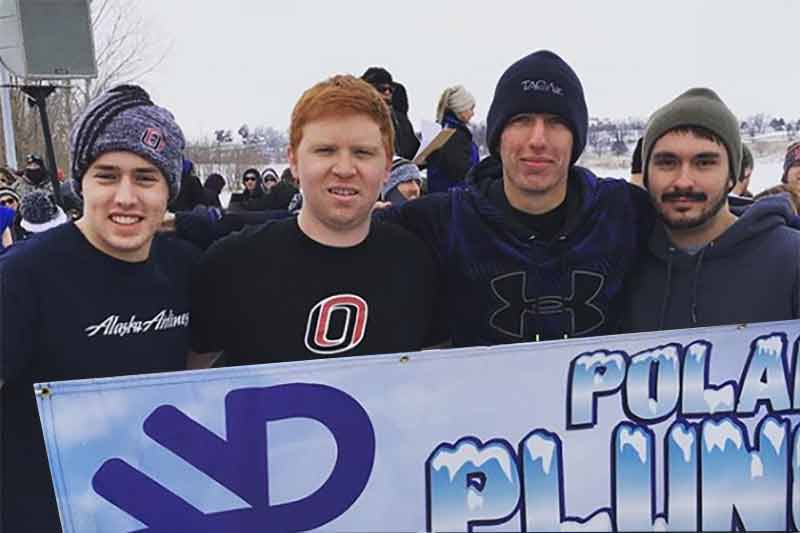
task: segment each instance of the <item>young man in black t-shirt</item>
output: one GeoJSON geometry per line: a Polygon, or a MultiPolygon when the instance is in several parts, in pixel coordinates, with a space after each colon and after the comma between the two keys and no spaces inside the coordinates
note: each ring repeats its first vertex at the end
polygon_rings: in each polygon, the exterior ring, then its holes
{"type": "Polygon", "coordinates": [[[305,199],[298,218],[272,222],[248,229],[219,241],[206,252],[192,286],[192,343],[198,367],[208,365],[214,354],[224,350],[226,364],[235,365],[417,350],[437,338],[432,327],[435,292],[435,266],[423,242],[398,227],[371,222],[371,212],[391,167],[394,137],[389,111],[377,92],[366,83],[351,76],[337,76],[314,86],[303,94],[292,114],[289,155],[292,173],[297,176],[305,199]]]}
{"type": "MultiPolygon", "coordinates": [[[[71,139],[72,174],[84,199],[84,214],[77,222],[64,224],[11,247],[0,259],[0,411],[2,444],[0,458],[0,531],[53,533],[61,530],[33,389],[36,382],[116,376],[185,369],[189,344],[189,269],[200,253],[185,242],[155,237],[169,201],[178,195],[184,137],[169,111],[155,106],[140,87],[124,86],[113,89],[91,103],[73,128],[71,139]]],[[[76,432],[86,429],[78,424],[76,432]]]]}

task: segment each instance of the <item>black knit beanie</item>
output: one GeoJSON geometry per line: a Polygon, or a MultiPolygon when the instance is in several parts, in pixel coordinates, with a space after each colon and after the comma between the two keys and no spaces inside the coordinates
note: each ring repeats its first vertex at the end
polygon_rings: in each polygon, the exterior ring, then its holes
{"type": "Polygon", "coordinates": [[[585,148],[588,125],[588,112],[581,83],[572,68],[552,51],[542,50],[533,53],[512,64],[503,74],[497,84],[487,119],[487,139],[490,151],[494,155],[499,155],[499,141],[503,130],[510,119],[519,114],[532,113],[551,113],[564,119],[568,124],[573,136],[571,164],[578,159],[585,148]]]}
{"type": "Polygon", "coordinates": [[[220,194],[226,183],[225,178],[221,175],[217,173],[213,173],[208,175],[204,184],[206,188],[220,194]]]}
{"type": "Polygon", "coordinates": [[[393,80],[391,74],[385,69],[381,67],[369,67],[361,77],[362,80],[374,86],[384,84],[392,84],[393,80]]]}

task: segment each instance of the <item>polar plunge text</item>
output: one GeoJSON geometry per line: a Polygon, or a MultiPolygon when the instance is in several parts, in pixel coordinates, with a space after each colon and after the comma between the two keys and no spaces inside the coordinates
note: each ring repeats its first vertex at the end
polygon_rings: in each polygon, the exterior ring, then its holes
{"type": "MultiPolygon", "coordinates": [[[[531,430],[515,447],[502,437],[483,442],[472,435],[438,445],[426,461],[426,514],[428,531],[473,531],[476,527],[503,524],[519,531],[599,530],[604,531],[729,531],[733,530],[790,531],[800,526],[800,428],[794,428],[789,415],[800,414],[800,376],[796,341],[794,346],[792,372],[788,361],[789,343],[785,334],[777,333],[756,338],[751,344],[739,377],[713,384],[708,375],[714,346],[701,339],[685,346],[675,343],[649,349],[630,356],[622,351],[599,350],[578,355],[569,365],[566,405],[566,431],[577,432],[593,428],[598,423],[598,400],[614,401],[617,396],[628,419],[615,424],[610,439],[610,495],[608,505],[581,517],[570,515],[564,488],[563,444],[560,435],[543,428],[531,430]],[[656,453],[664,454],[663,500],[656,501],[656,453]],[[740,419],[755,416],[762,407],[767,411],[751,433],[740,419]],[[650,426],[671,420],[661,438],[657,438],[650,426]]],[[[598,449],[598,459],[609,456],[598,449]]]]}

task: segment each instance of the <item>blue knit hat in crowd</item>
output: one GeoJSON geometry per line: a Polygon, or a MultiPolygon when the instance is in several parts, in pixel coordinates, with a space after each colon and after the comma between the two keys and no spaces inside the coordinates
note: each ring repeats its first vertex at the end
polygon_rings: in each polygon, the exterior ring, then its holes
{"type": "Polygon", "coordinates": [[[411,161],[398,156],[394,157],[389,177],[383,187],[382,196],[384,201],[388,201],[397,206],[402,205],[406,200],[404,196],[396,189],[402,182],[415,181],[421,186],[422,180],[419,167],[411,161]]]}
{"type": "Polygon", "coordinates": [[[70,136],[70,147],[72,178],[76,181],[76,189],[80,192],[80,183],[84,174],[95,160],[104,153],[114,151],[127,151],[143,157],[159,168],[167,180],[170,201],[177,197],[180,187],[185,141],[182,131],[169,111],[154,104],[145,90],[136,85],[120,85],[108,91],[92,101],[73,126],[70,136]]]}
{"type": "Polygon", "coordinates": [[[572,68],[552,51],[542,50],[533,53],[512,64],[503,74],[497,84],[487,119],[487,139],[490,151],[493,155],[499,155],[499,140],[507,122],[516,115],[530,113],[550,113],[563,118],[567,123],[573,135],[573,141],[571,163],[575,163],[585,148],[588,126],[588,112],[581,83],[572,68]]]}

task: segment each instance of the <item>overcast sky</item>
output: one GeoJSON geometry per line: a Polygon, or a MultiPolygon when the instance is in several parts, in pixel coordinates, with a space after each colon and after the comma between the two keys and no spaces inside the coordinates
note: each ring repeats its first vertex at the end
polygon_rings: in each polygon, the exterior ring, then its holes
{"type": "Polygon", "coordinates": [[[422,119],[432,119],[439,94],[447,85],[464,84],[477,98],[476,120],[484,119],[498,78],[509,64],[530,52],[545,48],[557,52],[573,67],[582,81],[591,116],[618,118],[630,116],[645,118],[655,109],[691,86],[713,87],[740,118],[762,111],[790,119],[800,118],[800,66],[795,59],[800,43],[800,1],[770,0],[739,2],[712,0],[674,0],[658,2],[626,0],[601,2],[572,0],[538,1],[402,0],[398,2],[351,0],[326,1],[196,0],[140,0],[139,11],[151,25],[152,36],[169,50],[163,62],[142,81],[158,102],[172,110],[191,139],[211,134],[217,128],[236,130],[242,124],[287,128],[291,109],[303,90],[335,73],[361,74],[370,65],[384,66],[407,88],[411,108],[409,115],[417,128],[422,119]]]}

